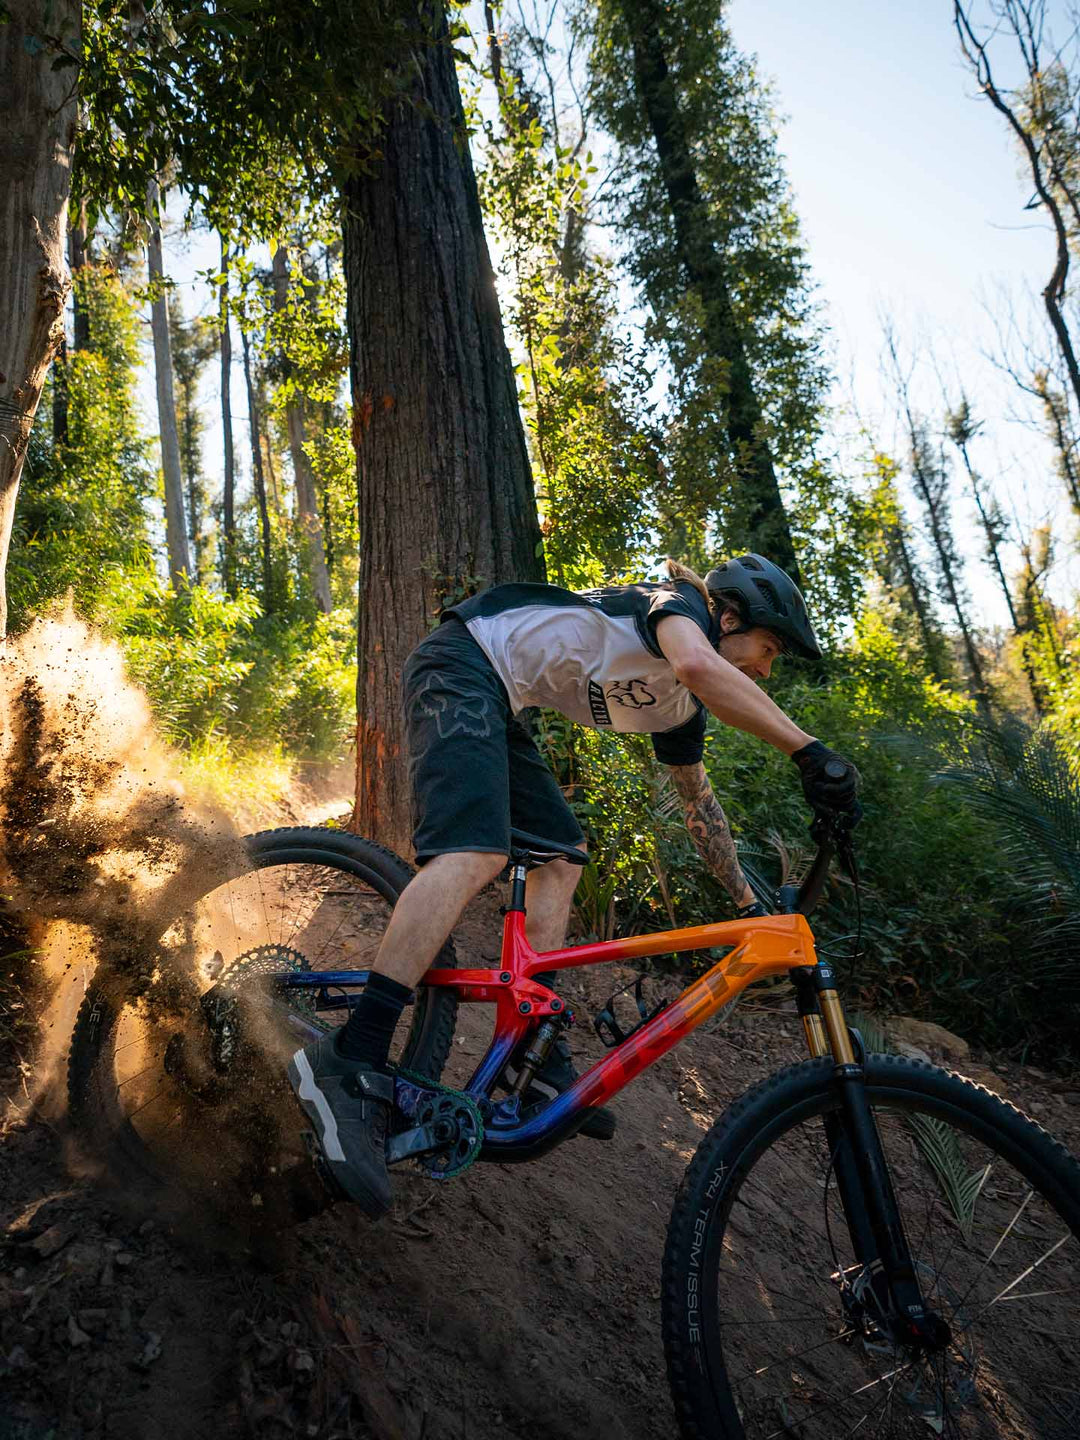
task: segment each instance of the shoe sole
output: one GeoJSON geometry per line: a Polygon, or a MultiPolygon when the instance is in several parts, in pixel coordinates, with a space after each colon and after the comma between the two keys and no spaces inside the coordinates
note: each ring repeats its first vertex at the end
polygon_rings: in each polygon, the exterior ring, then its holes
{"type": "Polygon", "coordinates": [[[314,1128],[314,1134],[324,1162],[338,1187],[347,1199],[354,1203],[371,1219],[378,1219],[389,1209],[362,1184],[357,1182],[355,1171],[348,1163],[341,1143],[337,1122],[325,1097],[319,1088],[305,1052],[301,1048],[293,1056],[287,1068],[288,1077],[300,1106],[314,1128]]]}

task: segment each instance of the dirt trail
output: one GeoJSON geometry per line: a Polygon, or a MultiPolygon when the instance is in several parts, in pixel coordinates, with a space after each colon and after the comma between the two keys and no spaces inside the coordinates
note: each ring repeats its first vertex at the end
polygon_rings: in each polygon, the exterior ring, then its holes
{"type": "MultiPolygon", "coordinates": [[[[496,1440],[502,1437],[638,1440],[674,1433],[659,1335],[659,1272],[667,1215],[683,1169],[708,1123],[746,1084],[800,1055],[796,1020],[788,1013],[762,1011],[753,996],[726,1024],[695,1036],[639,1079],[616,1103],[620,1133],[610,1145],[579,1139],[527,1166],[477,1165],[458,1180],[439,1186],[415,1174],[398,1174],[394,1210],[375,1228],[341,1206],[269,1246],[220,1248],[193,1219],[182,1226],[125,1205],[107,1191],[70,1177],[62,1132],[32,1115],[10,1121],[0,1148],[0,1375],[2,1440],[193,1440],[304,1435],[317,1440],[496,1440]]],[[[975,1063],[965,1068],[1022,1104],[1075,1150],[1080,1148],[1080,1096],[1019,1068],[998,1075],[975,1063]]],[[[459,1025],[452,1073],[469,1068],[484,1042],[484,1012],[473,1006],[459,1025]]],[[[491,903],[459,939],[463,958],[490,953],[491,903]]],[[[603,1001],[612,982],[596,973],[570,981],[572,998],[585,1010],[603,1001]]],[[[580,1058],[600,1053],[584,1023],[574,1033],[580,1058]]],[[[18,1096],[23,1078],[10,1062],[0,1080],[18,1096]]]]}

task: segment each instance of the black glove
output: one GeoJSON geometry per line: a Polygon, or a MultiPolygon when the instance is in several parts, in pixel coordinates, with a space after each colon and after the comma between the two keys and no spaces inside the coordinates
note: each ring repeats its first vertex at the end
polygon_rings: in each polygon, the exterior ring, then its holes
{"type": "Polygon", "coordinates": [[[755,901],[737,910],[736,915],[737,919],[742,919],[764,917],[770,914],[760,902],[755,901]]]}
{"type": "Polygon", "coordinates": [[[856,797],[860,776],[854,764],[830,749],[817,739],[792,754],[791,758],[800,771],[805,798],[812,809],[819,811],[846,812],[855,823],[863,812],[856,797]]]}

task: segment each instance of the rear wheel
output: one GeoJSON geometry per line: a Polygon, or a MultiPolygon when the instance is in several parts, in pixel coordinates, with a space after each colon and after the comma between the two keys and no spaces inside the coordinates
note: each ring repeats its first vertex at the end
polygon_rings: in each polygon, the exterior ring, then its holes
{"type": "Polygon", "coordinates": [[[870,1278],[855,1262],[822,1121],[840,1112],[831,1061],[808,1062],[773,1076],[738,1100],[702,1141],[681,1186],[672,1216],[664,1262],[664,1335],[671,1386],[684,1438],[738,1440],[948,1436],[964,1440],[1076,1440],[1080,1425],[1080,1164],[1035,1124],[982,1087],[926,1065],[894,1057],[871,1056],[866,1063],[867,1087],[926,1305],[948,1326],[934,1350],[916,1348],[893,1319],[876,1311],[870,1278]]]}
{"type": "MultiPolygon", "coordinates": [[[[397,898],[414,872],[392,852],[344,831],[288,827],[248,837],[234,874],[201,887],[197,900],[186,895],[183,912],[169,919],[137,969],[99,966],[80,1009],[73,1033],[68,1066],[69,1112],[88,1149],[122,1174],[218,1196],[224,1207],[264,1206],[282,1174],[307,1171],[301,1117],[283,1070],[295,1043],[284,1023],[284,1000],[270,978],[290,970],[364,970],[372,964],[397,898]]],[[[419,987],[415,1005],[405,1008],[391,1055],[413,1071],[437,1080],[451,1049],[457,1001],[450,991],[419,987]]],[[[313,1010],[314,991],[292,992],[291,1005],[313,1010]]],[[[443,967],[457,964],[449,940],[436,962],[443,967]]],[[[345,1009],[321,1016],[328,1025],[344,1019],[345,1009]]]]}

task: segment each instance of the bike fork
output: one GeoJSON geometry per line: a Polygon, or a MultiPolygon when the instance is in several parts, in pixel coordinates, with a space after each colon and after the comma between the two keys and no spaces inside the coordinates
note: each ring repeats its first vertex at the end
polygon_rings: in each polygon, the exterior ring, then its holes
{"type": "Polygon", "coordinates": [[[793,972],[808,1045],[815,1056],[831,1055],[841,1103],[839,1111],[826,1115],[823,1125],[843,1211],[859,1270],[867,1278],[881,1317],[899,1317],[908,1341],[938,1346],[942,1341],[940,1320],[926,1310],[872,1108],[867,1097],[861,1039],[858,1054],[836,991],[832,967],[821,961],[811,972],[793,972]]]}

